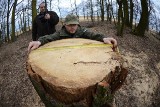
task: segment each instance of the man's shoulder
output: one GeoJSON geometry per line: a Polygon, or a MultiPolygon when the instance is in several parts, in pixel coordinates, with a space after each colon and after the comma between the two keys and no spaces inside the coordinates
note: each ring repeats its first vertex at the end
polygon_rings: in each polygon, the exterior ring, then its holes
{"type": "Polygon", "coordinates": [[[85,27],[83,27],[79,25],[79,30],[83,32],[86,32],[87,30],[87,28],[85,27]]]}
{"type": "Polygon", "coordinates": [[[56,12],[54,11],[48,11],[48,13],[52,14],[56,14],[56,12]]]}

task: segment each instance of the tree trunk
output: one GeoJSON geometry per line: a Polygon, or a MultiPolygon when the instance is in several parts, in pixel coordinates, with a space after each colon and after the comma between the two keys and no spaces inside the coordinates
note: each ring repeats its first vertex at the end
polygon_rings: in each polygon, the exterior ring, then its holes
{"type": "Polygon", "coordinates": [[[79,18],[78,12],[77,8],[78,8],[76,4],[76,0],[74,1],[75,7],[75,12],[77,17],[79,18]]]}
{"type": "Polygon", "coordinates": [[[98,104],[100,107],[99,103],[100,100],[101,104],[105,104],[110,103],[110,101],[106,95],[113,96],[116,90],[118,90],[124,81],[127,75],[127,70],[123,66],[123,59],[120,55],[113,51],[110,45],[104,44],[102,42],[86,39],[64,39],[62,40],[58,40],[47,44],[43,46],[36,50],[32,51],[29,55],[27,63],[27,71],[29,76],[35,87],[39,92],[42,97],[40,98],[46,98],[45,100],[46,102],[47,97],[51,99],[66,105],[71,104],[75,104],[75,102],[84,102],[83,106],[88,107],[92,107],[98,104]],[[106,94],[101,94],[101,89],[97,87],[105,88],[106,94]],[[100,98],[96,97],[100,94],[107,100],[104,101],[100,98]]]}
{"type": "Polygon", "coordinates": [[[101,14],[101,20],[103,23],[104,19],[104,0],[100,0],[100,4],[101,14]]]}
{"type": "Polygon", "coordinates": [[[123,3],[124,10],[123,8],[124,12],[124,22],[126,26],[129,26],[129,17],[128,4],[128,0],[124,0],[123,3]]]}
{"type": "Polygon", "coordinates": [[[7,17],[7,42],[11,41],[10,40],[9,35],[9,20],[10,8],[9,10],[10,4],[10,0],[8,0],[8,4],[7,17]]]}
{"type": "Polygon", "coordinates": [[[2,31],[0,31],[0,47],[2,44],[2,31]]]}
{"type": "Polygon", "coordinates": [[[119,4],[118,14],[118,18],[117,31],[117,36],[123,36],[124,23],[123,10],[122,6],[123,2],[121,0],[117,0],[118,6],[119,4]]]}
{"type": "Polygon", "coordinates": [[[15,32],[15,9],[16,11],[17,1],[19,0],[15,0],[12,12],[12,31],[11,40],[13,43],[16,39],[15,32]]]}
{"type": "Polygon", "coordinates": [[[30,23],[29,10],[29,2],[30,4],[29,0],[28,1],[28,7],[27,12],[27,16],[28,22],[27,20],[28,24],[28,29],[30,32],[30,23]]]}
{"type": "Polygon", "coordinates": [[[148,5],[147,1],[149,0],[141,0],[141,4],[142,10],[141,17],[139,22],[138,25],[135,30],[135,34],[139,36],[144,36],[144,34],[148,24],[148,19],[149,15],[148,10],[148,5]]]}
{"type": "Polygon", "coordinates": [[[32,24],[33,22],[33,21],[37,14],[36,8],[36,4],[37,0],[32,0],[32,24]]]}
{"type": "Polygon", "coordinates": [[[90,17],[92,22],[94,22],[93,13],[93,5],[92,0],[90,0],[90,17]]]}
{"type": "Polygon", "coordinates": [[[132,0],[130,0],[130,16],[129,25],[132,30],[133,22],[133,9],[134,5],[132,0]]]}

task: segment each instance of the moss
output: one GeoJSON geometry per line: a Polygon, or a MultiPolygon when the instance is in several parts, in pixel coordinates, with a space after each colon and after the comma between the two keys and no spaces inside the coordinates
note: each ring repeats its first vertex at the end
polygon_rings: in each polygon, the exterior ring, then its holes
{"type": "Polygon", "coordinates": [[[111,90],[110,86],[106,87],[98,85],[97,87],[96,94],[94,96],[93,107],[103,107],[103,105],[111,105],[111,104],[113,101],[113,97],[115,97],[111,94],[111,90]]]}

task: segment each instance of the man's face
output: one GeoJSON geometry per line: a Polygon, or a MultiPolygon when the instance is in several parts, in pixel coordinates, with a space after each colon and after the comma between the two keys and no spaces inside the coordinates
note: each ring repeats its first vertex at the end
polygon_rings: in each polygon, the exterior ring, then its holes
{"type": "Polygon", "coordinates": [[[40,7],[40,12],[45,12],[46,8],[45,5],[45,3],[41,3],[39,7],[40,7]]]}
{"type": "Polygon", "coordinates": [[[68,25],[65,25],[66,30],[70,33],[73,34],[77,31],[78,25],[76,24],[72,24],[68,25]]]}

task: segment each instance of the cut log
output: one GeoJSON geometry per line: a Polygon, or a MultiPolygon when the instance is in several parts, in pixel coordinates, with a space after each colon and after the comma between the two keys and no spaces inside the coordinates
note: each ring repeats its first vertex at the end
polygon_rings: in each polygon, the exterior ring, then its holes
{"type": "Polygon", "coordinates": [[[75,39],[66,39],[54,41],[44,45],[37,49],[31,52],[28,57],[27,64],[27,71],[29,76],[32,81],[34,86],[39,86],[39,91],[44,91],[48,95],[53,98],[63,103],[68,104],[81,101],[86,99],[89,103],[96,89],[96,84],[104,80],[108,83],[112,85],[114,89],[112,89],[113,93],[120,85],[125,79],[127,74],[126,70],[118,71],[119,75],[124,74],[120,77],[116,77],[119,79],[115,79],[115,71],[117,70],[117,67],[121,69],[123,61],[120,59],[122,59],[118,53],[113,51],[111,45],[105,44],[101,42],[87,39],[82,39],[79,38],[75,39]],[[115,87],[114,83],[117,83],[115,87]]]}

